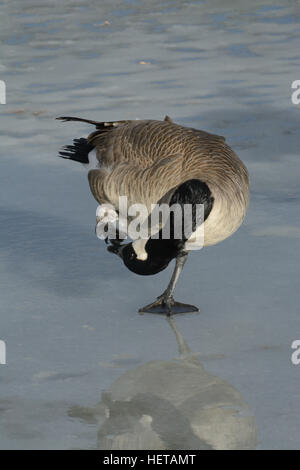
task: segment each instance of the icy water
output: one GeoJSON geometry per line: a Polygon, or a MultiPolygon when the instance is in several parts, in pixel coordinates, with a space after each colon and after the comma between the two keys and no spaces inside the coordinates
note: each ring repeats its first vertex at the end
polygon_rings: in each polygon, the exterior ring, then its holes
{"type": "Polygon", "coordinates": [[[222,448],[299,449],[300,367],[291,363],[291,343],[300,337],[299,250],[300,246],[299,191],[300,166],[299,149],[300,110],[291,101],[291,83],[299,78],[300,1],[163,1],[4,0],[0,2],[1,41],[0,78],[7,83],[6,105],[0,104],[1,120],[0,280],[1,298],[0,339],[6,342],[7,365],[0,365],[0,447],[4,449],[147,448],[174,449],[222,448]],[[251,177],[252,200],[245,223],[234,236],[220,244],[191,254],[175,292],[178,300],[199,305],[201,314],[178,316],[171,324],[163,317],[137,314],[137,308],[153,300],[167,285],[173,266],[155,277],[138,277],[124,268],[118,258],[109,254],[94,233],[96,203],[89,192],[86,175],[81,166],[56,158],[59,147],[92,130],[85,124],[55,122],[55,116],[72,115],[104,120],[145,118],[160,119],[166,114],[182,124],[221,134],[247,164],[251,177]]]}

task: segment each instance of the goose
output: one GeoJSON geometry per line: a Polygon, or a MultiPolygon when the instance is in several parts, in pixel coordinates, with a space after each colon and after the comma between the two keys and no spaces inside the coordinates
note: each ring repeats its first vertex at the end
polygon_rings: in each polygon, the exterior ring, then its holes
{"type": "Polygon", "coordinates": [[[168,286],[155,301],[138,310],[142,313],[160,313],[168,316],[178,313],[199,312],[198,307],[180,302],[174,300],[174,289],[189,253],[195,249],[216,244],[231,236],[240,226],[244,220],[249,202],[249,179],[247,168],[237,155],[227,144],[224,137],[200,130],[177,124],[167,115],[164,120],[126,120],[107,122],[102,122],[77,117],[63,116],[55,118],[64,122],[76,121],[94,125],[96,129],[86,138],[74,139],[73,144],[65,146],[59,153],[60,157],[82,163],[87,167],[90,190],[100,207],[107,205],[113,208],[117,217],[120,211],[119,201],[122,196],[127,196],[129,208],[132,204],[142,204],[148,208],[150,213],[153,205],[167,204],[171,208],[175,203],[183,208],[186,203],[193,209],[187,232],[180,232],[180,236],[174,236],[179,217],[171,211],[168,220],[171,227],[169,237],[161,237],[162,225],[158,227],[158,235],[140,238],[126,244],[118,234],[109,241],[108,251],[119,256],[129,270],[139,275],[153,275],[165,269],[174,258],[175,266],[168,286]],[[201,217],[195,209],[199,205],[203,208],[201,217]],[[202,238],[197,236],[202,232],[202,238]]]}

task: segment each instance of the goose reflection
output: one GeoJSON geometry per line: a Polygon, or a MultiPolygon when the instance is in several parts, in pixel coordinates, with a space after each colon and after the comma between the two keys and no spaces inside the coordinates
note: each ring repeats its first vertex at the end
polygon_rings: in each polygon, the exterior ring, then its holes
{"type": "Polygon", "coordinates": [[[252,449],[256,447],[256,426],[255,421],[241,395],[235,388],[222,379],[206,371],[196,355],[192,354],[189,348],[176,326],[173,318],[167,318],[168,323],[175,334],[179,350],[179,358],[167,361],[153,361],[139,366],[122,374],[102,396],[99,404],[93,408],[72,407],[68,415],[92,422],[99,422],[97,448],[105,450],[193,450],[216,449],[252,449]]]}

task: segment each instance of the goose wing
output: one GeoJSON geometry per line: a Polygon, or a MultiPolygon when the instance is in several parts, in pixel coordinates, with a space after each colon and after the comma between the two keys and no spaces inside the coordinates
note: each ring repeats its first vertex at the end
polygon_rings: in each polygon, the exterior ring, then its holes
{"type": "Polygon", "coordinates": [[[170,199],[169,188],[169,184],[164,184],[172,178],[172,183],[175,187],[181,182],[182,176],[182,155],[174,154],[163,158],[155,162],[147,168],[143,168],[126,162],[119,163],[110,168],[106,168],[91,170],[88,174],[88,178],[91,191],[95,199],[101,204],[108,202],[118,209],[119,205],[119,196],[127,196],[127,207],[135,204],[143,204],[150,212],[151,206],[164,198],[167,194],[170,199]]]}

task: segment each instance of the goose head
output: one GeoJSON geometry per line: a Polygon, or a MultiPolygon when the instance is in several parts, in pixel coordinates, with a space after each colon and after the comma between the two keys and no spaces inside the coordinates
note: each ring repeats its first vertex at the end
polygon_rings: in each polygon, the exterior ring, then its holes
{"type": "Polygon", "coordinates": [[[154,275],[165,269],[172,259],[176,258],[183,247],[183,242],[180,240],[171,240],[153,239],[151,238],[147,240],[143,240],[139,239],[127,244],[111,245],[108,247],[108,251],[116,254],[121,257],[126,267],[131,271],[139,275],[154,275]]]}

